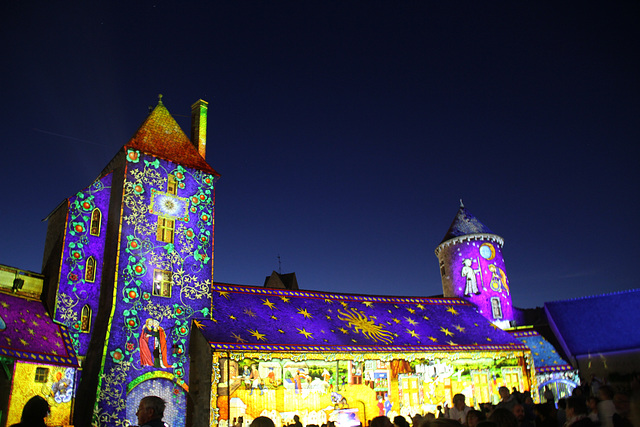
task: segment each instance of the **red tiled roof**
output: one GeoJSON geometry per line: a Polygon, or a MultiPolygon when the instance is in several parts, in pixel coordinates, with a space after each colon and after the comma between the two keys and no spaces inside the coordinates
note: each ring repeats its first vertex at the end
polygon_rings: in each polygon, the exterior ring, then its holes
{"type": "Polygon", "coordinates": [[[160,101],[147,118],[130,141],[125,146],[180,164],[184,166],[194,168],[218,176],[220,175],[208,164],[188,138],[166,108],[160,101]]]}

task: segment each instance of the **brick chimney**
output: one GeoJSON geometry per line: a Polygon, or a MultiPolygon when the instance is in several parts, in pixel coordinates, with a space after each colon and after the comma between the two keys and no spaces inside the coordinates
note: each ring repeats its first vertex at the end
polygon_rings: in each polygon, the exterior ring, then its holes
{"type": "Polygon", "coordinates": [[[201,156],[206,159],[206,142],[207,120],[208,103],[201,99],[200,99],[191,106],[191,142],[198,150],[201,156]]]}

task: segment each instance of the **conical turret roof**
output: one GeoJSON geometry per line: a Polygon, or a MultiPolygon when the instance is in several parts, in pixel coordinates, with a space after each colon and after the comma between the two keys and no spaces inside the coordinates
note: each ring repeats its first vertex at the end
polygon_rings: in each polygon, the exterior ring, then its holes
{"type": "Polygon", "coordinates": [[[136,149],[148,154],[168,160],[189,167],[194,168],[218,176],[220,176],[204,159],[160,100],[157,105],[137,131],[131,140],[127,143],[125,147],[136,149]]]}
{"type": "Polygon", "coordinates": [[[461,201],[459,209],[452,223],[444,237],[441,243],[445,242],[456,237],[473,234],[496,234],[482,223],[466,209],[461,201]]]}

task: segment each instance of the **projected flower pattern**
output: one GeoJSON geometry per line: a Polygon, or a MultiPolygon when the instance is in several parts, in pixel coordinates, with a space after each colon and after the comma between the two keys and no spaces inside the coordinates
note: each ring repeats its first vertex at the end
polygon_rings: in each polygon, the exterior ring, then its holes
{"type": "Polygon", "coordinates": [[[82,332],[82,310],[85,305],[89,305],[91,318],[85,320],[89,325],[93,324],[97,310],[97,304],[99,293],[99,285],[102,275],[102,255],[105,243],[105,232],[111,186],[112,174],[97,180],[89,187],[69,199],[65,240],[65,248],[61,267],[58,293],[54,319],[66,326],[73,341],[74,351],[80,355],[86,354],[90,335],[82,332]],[[86,278],[87,259],[92,256],[96,261],[94,268],[93,281],[87,283],[86,278]],[[92,216],[99,213],[99,219],[92,230],[92,216]]]}
{"type": "Polygon", "coordinates": [[[124,185],[124,201],[115,314],[109,340],[100,399],[94,417],[101,424],[110,424],[124,418],[125,405],[122,384],[154,377],[171,378],[177,386],[187,390],[188,366],[187,354],[191,319],[209,316],[214,222],[214,176],[184,167],[129,149],[126,179],[124,185]],[[174,220],[173,241],[165,242],[158,239],[158,217],[174,220]],[[178,195],[168,192],[169,173],[175,180],[178,195]],[[156,286],[159,277],[169,283],[160,294],[156,286]]]}

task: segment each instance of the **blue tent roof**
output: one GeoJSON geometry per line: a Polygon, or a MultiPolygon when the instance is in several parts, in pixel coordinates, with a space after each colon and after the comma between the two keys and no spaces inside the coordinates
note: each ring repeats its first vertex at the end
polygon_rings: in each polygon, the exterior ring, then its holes
{"type": "Polygon", "coordinates": [[[474,216],[461,204],[461,205],[452,223],[444,237],[441,243],[449,240],[453,238],[465,235],[482,233],[489,234],[495,234],[474,216]]]}
{"type": "Polygon", "coordinates": [[[640,333],[637,327],[640,322],[640,289],[589,297],[544,303],[550,321],[557,329],[569,352],[573,356],[636,349],[640,348],[640,333]]]}
{"type": "Polygon", "coordinates": [[[291,351],[461,351],[527,350],[526,346],[491,323],[478,313],[474,305],[457,298],[424,298],[369,296],[217,284],[212,287],[212,320],[198,320],[197,325],[213,348],[242,350],[291,351]]]}
{"type": "Polygon", "coordinates": [[[570,370],[575,369],[563,359],[557,352],[553,345],[548,341],[534,329],[511,331],[512,335],[524,344],[531,349],[535,367],[537,373],[554,372],[570,370]]]}

